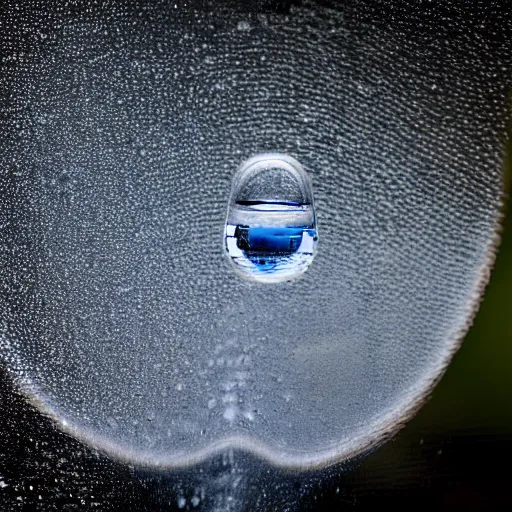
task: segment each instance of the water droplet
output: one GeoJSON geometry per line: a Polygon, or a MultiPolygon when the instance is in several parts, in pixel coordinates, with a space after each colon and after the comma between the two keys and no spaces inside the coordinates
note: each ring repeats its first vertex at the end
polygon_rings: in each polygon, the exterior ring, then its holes
{"type": "Polygon", "coordinates": [[[246,31],[250,30],[250,25],[248,21],[246,21],[242,20],[244,21],[239,21],[237,25],[237,29],[240,31],[246,31]]]}
{"type": "Polygon", "coordinates": [[[314,258],[318,241],[318,236],[311,184],[308,176],[300,163],[287,155],[273,154],[263,154],[252,158],[243,164],[233,179],[224,236],[226,251],[236,271],[241,275],[252,280],[269,283],[273,283],[293,279],[305,272],[314,258]]]}

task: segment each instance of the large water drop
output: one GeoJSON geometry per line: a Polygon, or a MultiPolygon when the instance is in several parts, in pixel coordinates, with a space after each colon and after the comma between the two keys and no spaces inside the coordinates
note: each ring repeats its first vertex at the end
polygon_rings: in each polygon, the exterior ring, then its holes
{"type": "Polygon", "coordinates": [[[224,235],[225,247],[230,260],[238,273],[252,280],[269,283],[273,283],[293,279],[301,275],[310,266],[316,251],[318,236],[311,184],[308,176],[299,162],[287,155],[273,154],[263,154],[252,158],[242,165],[233,180],[224,235]]]}

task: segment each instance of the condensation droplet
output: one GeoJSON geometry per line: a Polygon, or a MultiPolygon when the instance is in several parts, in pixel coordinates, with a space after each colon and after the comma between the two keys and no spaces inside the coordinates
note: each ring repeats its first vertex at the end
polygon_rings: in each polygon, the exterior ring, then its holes
{"type": "Polygon", "coordinates": [[[235,269],[240,275],[255,281],[273,283],[294,279],[306,271],[313,259],[317,248],[318,236],[311,184],[308,176],[299,162],[287,155],[273,154],[263,154],[252,158],[243,164],[233,179],[224,236],[225,249],[235,269]]]}
{"type": "Polygon", "coordinates": [[[248,21],[239,21],[237,25],[237,29],[240,31],[246,31],[250,30],[250,25],[248,21]]]}

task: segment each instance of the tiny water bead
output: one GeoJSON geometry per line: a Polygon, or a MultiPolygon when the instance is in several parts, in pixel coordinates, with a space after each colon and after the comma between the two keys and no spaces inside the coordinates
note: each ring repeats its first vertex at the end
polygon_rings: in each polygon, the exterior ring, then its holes
{"type": "Polygon", "coordinates": [[[224,238],[226,252],[236,271],[243,276],[254,281],[273,283],[294,279],[306,271],[315,256],[318,240],[318,236],[311,184],[308,175],[298,161],[287,155],[273,154],[263,154],[252,158],[242,165],[234,177],[228,209],[224,238]]]}

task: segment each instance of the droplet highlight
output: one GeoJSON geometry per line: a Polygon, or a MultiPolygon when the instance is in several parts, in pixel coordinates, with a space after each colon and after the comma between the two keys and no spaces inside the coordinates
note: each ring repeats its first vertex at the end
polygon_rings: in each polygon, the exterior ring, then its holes
{"type": "Polygon", "coordinates": [[[316,252],[318,241],[318,235],[311,183],[306,172],[299,162],[290,156],[278,154],[263,154],[252,158],[243,164],[233,179],[224,234],[225,249],[235,271],[240,275],[250,280],[268,283],[273,283],[295,279],[305,272],[312,262],[316,252]]]}

